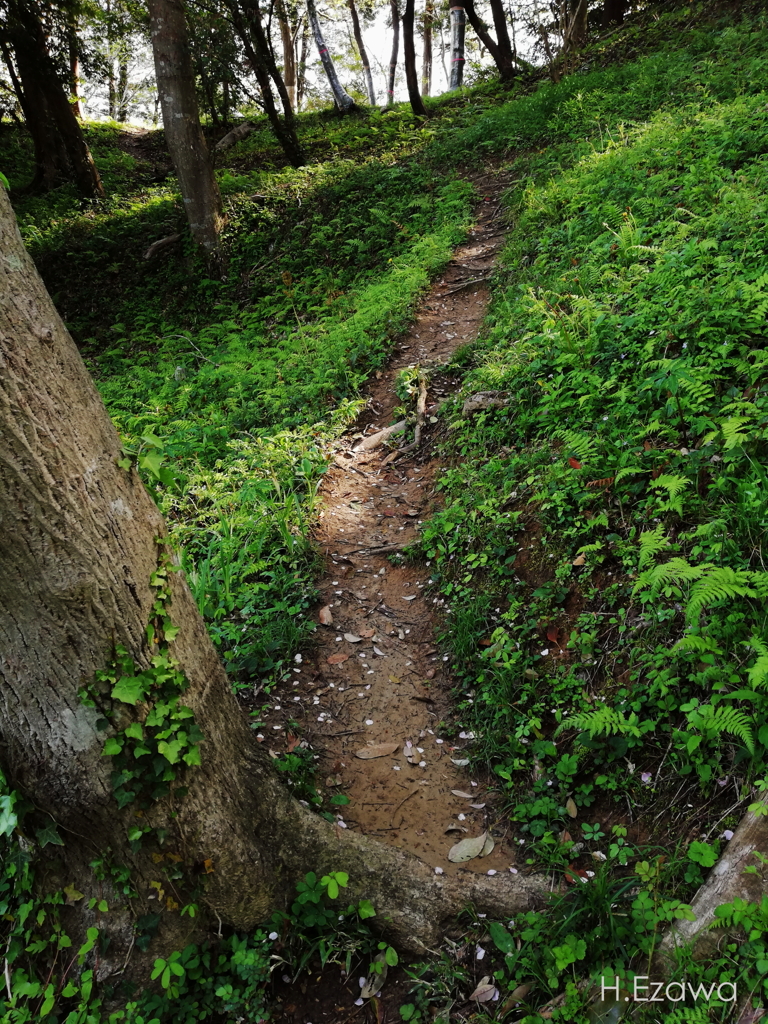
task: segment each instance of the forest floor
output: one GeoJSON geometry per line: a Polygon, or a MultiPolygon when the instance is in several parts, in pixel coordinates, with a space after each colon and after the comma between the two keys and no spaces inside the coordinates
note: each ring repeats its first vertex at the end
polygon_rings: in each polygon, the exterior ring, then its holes
{"type": "MultiPolygon", "coordinates": [[[[411,329],[399,341],[391,358],[367,388],[365,409],[343,438],[321,487],[315,541],[325,555],[325,569],[319,582],[318,639],[294,668],[295,678],[275,689],[259,737],[275,752],[291,751],[297,742],[294,721],[319,758],[320,786],[350,798],[339,823],[412,852],[445,874],[467,869],[481,872],[514,870],[515,852],[482,776],[465,768],[471,732],[455,742],[441,736],[441,725],[450,717],[451,661],[434,645],[443,601],[428,594],[424,566],[413,566],[398,553],[419,540],[418,526],[441,504],[435,485],[443,463],[434,446],[447,428],[435,414],[441,402],[460,388],[461,375],[448,367],[454,352],[475,340],[489,301],[488,279],[504,240],[500,211],[507,176],[492,167],[468,176],[481,198],[469,237],[418,306],[411,329]],[[400,403],[395,390],[398,374],[411,367],[429,368],[427,418],[419,447],[403,453],[385,442],[366,447],[393,419],[400,403]],[[460,867],[447,859],[450,848],[465,836],[474,837],[486,832],[495,839],[493,851],[460,867]]],[[[281,1015],[273,1018],[288,1024],[345,1019],[398,1021],[405,977],[391,977],[380,999],[356,1008],[358,978],[339,978],[335,968],[315,983],[290,986],[280,995],[281,1015]]]]}

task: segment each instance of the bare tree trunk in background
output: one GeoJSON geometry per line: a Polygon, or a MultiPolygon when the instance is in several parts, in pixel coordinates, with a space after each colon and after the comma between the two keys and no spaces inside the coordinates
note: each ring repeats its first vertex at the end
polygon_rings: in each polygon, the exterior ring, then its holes
{"type": "Polygon", "coordinates": [[[319,55],[337,106],[342,114],[349,113],[355,109],[355,102],[344,89],[338,78],[335,66],[324,40],[314,0],[306,0],[309,20],[319,55]]]}
{"type": "Polygon", "coordinates": [[[229,128],[230,118],[230,85],[229,80],[225,79],[222,83],[222,121],[225,128],[229,128]]]}
{"type": "Polygon", "coordinates": [[[68,30],[68,40],[70,103],[77,119],[82,120],[83,116],[80,95],[80,80],[79,41],[77,31],[77,16],[73,13],[69,17],[68,30]]]}
{"type": "Polygon", "coordinates": [[[490,0],[490,4],[493,18],[497,44],[500,55],[499,72],[502,80],[508,80],[514,76],[515,68],[514,69],[515,60],[508,30],[506,14],[502,0],[490,0]]]}
{"type": "Polygon", "coordinates": [[[463,82],[463,75],[465,59],[465,32],[466,14],[463,6],[451,6],[450,10],[451,32],[451,69],[449,90],[452,91],[461,87],[463,82]]]}
{"type": "Polygon", "coordinates": [[[390,60],[387,93],[387,105],[390,106],[394,104],[394,92],[395,86],[397,65],[399,52],[400,16],[398,6],[398,0],[390,0],[390,4],[393,35],[393,42],[390,60]]]}
{"type": "Polygon", "coordinates": [[[428,115],[419,90],[418,76],[416,64],[414,33],[415,9],[415,0],[406,0],[403,18],[403,30],[404,60],[406,79],[410,103],[414,114],[425,117],[428,115]]]}
{"type": "MultiPolygon", "coordinates": [[[[259,85],[265,112],[270,122],[273,131],[290,163],[295,167],[302,166],[306,161],[296,133],[292,109],[290,119],[287,115],[283,121],[280,116],[275,104],[272,89],[272,81],[268,68],[270,58],[260,43],[263,39],[263,31],[258,34],[253,34],[254,22],[252,17],[247,27],[243,11],[236,0],[229,0],[229,8],[235,28],[244,48],[245,53],[259,85]]],[[[261,19],[256,18],[259,24],[261,19]]]]}
{"type": "Polygon", "coordinates": [[[280,29],[283,54],[284,78],[285,85],[291,107],[295,111],[298,107],[296,72],[296,57],[295,38],[291,28],[284,0],[278,0],[276,10],[280,29]]]}
{"type": "Polygon", "coordinates": [[[22,0],[15,0],[8,7],[7,37],[14,51],[19,78],[25,99],[22,107],[35,148],[36,171],[32,187],[50,188],[64,180],[73,180],[82,194],[90,198],[105,198],[104,190],[81,128],[63,86],[59,80],[48,48],[44,29],[36,13],[22,0]]]}
{"type": "Polygon", "coordinates": [[[567,19],[564,27],[563,40],[563,52],[566,53],[583,48],[586,41],[588,28],[587,22],[588,6],[588,0],[573,0],[573,7],[568,4],[567,19]]]}
{"type": "Polygon", "coordinates": [[[222,203],[205,140],[201,129],[183,0],[148,0],[152,46],[166,140],[176,171],[187,217],[193,239],[206,254],[214,258],[218,251],[220,232],[224,222],[222,203]]]}
{"type": "Polygon", "coordinates": [[[358,12],[355,4],[355,0],[347,0],[352,20],[353,30],[355,40],[363,67],[369,102],[371,106],[376,106],[376,98],[369,60],[362,36],[359,20],[358,12]]]}
{"type": "Polygon", "coordinates": [[[440,56],[446,84],[446,89],[450,89],[450,74],[446,62],[446,54],[447,46],[445,40],[443,20],[442,16],[439,23],[440,41],[440,56]]]}
{"type": "Polygon", "coordinates": [[[206,71],[202,60],[198,60],[198,71],[203,92],[213,126],[217,131],[220,126],[220,121],[216,104],[215,99],[214,87],[206,71]]]}
{"type": "Polygon", "coordinates": [[[118,63],[118,111],[117,118],[121,123],[127,121],[128,115],[128,60],[127,55],[123,52],[120,57],[118,63]]]}
{"type": "Polygon", "coordinates": [[[423,22],[423,46],[422,69],[422,92],[424,96],[430,96],[432,85],[432,59],[433,37],[434,7],[434,0],[426,0],[423,22]]]}
{"type": "MultiPolygon", "coordinates": [[[[140,847],[127,841],[136,808],[118,809],[112,794],[111,759],[101,752],[111,731],[99,731],[100,708],[84,706],[78,691],[111,663],[117,645],[124,647],[140,671],[152,664],[146,626],[154,619],[152,579],[166,527],[135,470],[123,470],[121,444],[102,402],[21,241],[7,195],[0,193],[0,376],[0,708],[0,762],[9,782],[31,801],[41,824],[56,823],[64,844],[39,851],[56,884],[61,877],[87,896],[70,910],[75,934],[94,922],[89,897],[108,898],[111,912],[99,925],[110,940],[99,961],[124,967],[133,948],[135,914],[159,909],[146,898],[157,875],[152,834],[140,847]],[[107,881],[97,882],[89,862],[107,853],[129,869],[136,892],[129,910],[107,881]]],[[[200,766],[184,770],[185,796],[156,798],[141,820],[166,832],[164,849],[178,855],[185,892],[205,881],[199,900],[205,917],[247,931],[290,903],[296,884],[309,872],[347,871],[350,884],[344,897],[373,901],[377,925],[392,941],[412,951],[434,944],[458,912],[471,901],[479,912],[508,915],[528,908],[549,889],[546,879],[466,873],[441,877],[415,855],[338,828],[300,805],[284,788],[241,713],[182,574],[169,571],[170,614],[179,631],[169,650],[189,685],[182,698],[203,734],[200,766]],[[214,872],[202,876],[198,865],[212,860],[214,872]]],[[[170,910],[162,913],[160,949],[176,949],[184,919],[170,910]]],[[[146,985],[153,956],[135,956],[128,974],[146,985]]],[[[121,726],[145,719],[147,708],[124,702],[121,726]]]]}
{"type": "Polygon", "coordinates": [[[310,28],[308,19],[303,19],[303,24],[301,38],[301,45],[297,78],[297,109],[301,107],[306,90],[306,66],[309,53],[310,28]]]}

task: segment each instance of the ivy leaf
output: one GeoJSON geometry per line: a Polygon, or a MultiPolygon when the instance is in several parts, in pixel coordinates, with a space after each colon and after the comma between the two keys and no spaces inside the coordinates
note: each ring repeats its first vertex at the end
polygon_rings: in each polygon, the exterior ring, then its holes
{"type": "Polygon", "coordinates": [[[121,753],[123,744],[123,738],[118,736],[119,737],[111,737],[106,740],[102,753],[102,756],[115,756],[121,753]]]}
{"type": "Polygon", "coordinates": [[[201,761],[200,748],[197,746],[193,746],[188,752],[183,755],[183,761],[189,766],[201,766],[201,761]]]}
{"type": "Polygon", "coordinates": [[[64,846],[64,842],[59,835],[54,824],[51,823],[42,828],[35,830],[36,837],[39,844],[43,848],[48,845],[53,845],[64,846]]]}
{"type": "Polygon", "coordinates": [[[146,680],[139,676],[129,677],[124,676],[119,679],[113,688],[111,694],[112,698],[121,702],[134,705],[143,698],[146,692],[147,686],[146,680]]]}
{"type": "Polygon", "coordinates": [[[181,740],[174,740],[169,743],[161,740],[158,744],[158,752],[165,757],[170,764],[176,764],[180,757],[182,749],[184,745],[181,740]]]}
{"type": "Polygon", "coordinates": [[[141,724],[138,722],[132,722],[124,731],[124,735],[128,738],[143,740],[143,730],[141,724]]]}

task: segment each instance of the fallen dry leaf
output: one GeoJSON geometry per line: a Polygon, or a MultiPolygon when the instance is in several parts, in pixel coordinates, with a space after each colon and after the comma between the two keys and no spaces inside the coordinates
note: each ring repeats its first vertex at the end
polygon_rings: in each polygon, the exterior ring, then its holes
{"type": "Polygon", "coordinates": [[[330,788],[337,787],[342,785],[342,779],[340,775],[330,775],[326,780],[325,785],[330,788]]]}
{"type": "Polygon", "coordinates": [[[344,639],[351,643],[356,643],[361,642],[362,638],[361,637],[351,633],[344,633],[344,639]]]}
{"type": "Polygon", "coordinates": [[[569,797],[566,803],[566,810],[570,817],[575,818],[578,816],[578,810],[576,805],[573,799],[569,797]]]}
{"type": "Polygon", "coordinates": [[[448,854],[448,860],[453,863],[463,863],[482,855],[488,836],[486,831],[479,836],[462,840],[451,848],[448,854]]]}
{"type": "Polygon", "coordinates": [[[410,601],[415,600],[418,595],[412,595],[410,596],[405,596],[403,599],[406,601],[410,601]]]}
{"type": "Polygon", "coordinates": [[[369,639],[375,636],[375,629],[369,629],[367,630],[361,630],[359,635],[363,638],[369,639]]]}
{"type": "Polygon", "coordinates": [[[465,799],[472,799],[473,795],[469,793],[463,791],[457,790],[451,790],[452,794],[465,799]]]}
{"type": "Polygon", "coordinates": [[[400,745],[397,741],[394,743],[382,743],[370,745],[355,752],[355,756],[362,759],[372,759],[393,754],[397,751],[400,745]]]}
{"type": "Polygon", "coordinates": [[[469,759],[457,759],[451,758],[453,764],[459,767],[466,767],[469,763],[469,759]]]}
{"type": "Polygon", "coordinates": [[[300,737],[290,733],[286,735],[287,743],[286,752],[290,753],[299,745],[301,741],[300,737]]]}
{"type": "Polygon", "coordinates": [[[333,624],[333,617],[331,611],[330,606],[327,605],[320,609],[319,614],[319,620],[321,624],[325,625],[329,625],[333,624]]]}
{"type": "Polygon", "coordinates": [[[516,987],[511,993],[510,998],[515,1001],[520,1001],[526,997],[533,987],[533,983],[524,983],[516,987]]]}
{"type": "Polygon", "coordinates": [[[584,554],[580,554],[572,561],[572,565],[577,566],[582,566],[585,564],[586,558],[584,554]]]}
{"type": "Polygon", "coordinates": [[[468,998],[480,1002],[486,1002],[491,1000],[494,996],[496,992],[496,985],[490,982],[490,976],[486,976],[481,979],[476,988],[468,998]]]}
{"type": "Polygon", "coordinates": [[[487,835],[485,842],[479,856],[482,857],[488,856],[493,850],[495,846],[495,842],[493,838],[489,835],[487,835]]]}
{"type": "Polygon", "coordinates": [[[328,657],[327,662],[328,664],[333,665],[341,664],[349,659],[350,655],[346,654],[336,654],[328,657]]]}

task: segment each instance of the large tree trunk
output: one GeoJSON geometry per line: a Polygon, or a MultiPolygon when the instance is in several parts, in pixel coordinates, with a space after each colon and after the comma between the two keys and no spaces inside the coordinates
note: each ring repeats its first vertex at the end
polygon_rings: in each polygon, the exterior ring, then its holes
{"type": "Polygon", "coordinates": [[[321,61],[334,97],[335,102],[339,110],[343,114],[349,113],[355,109],[355,103],[342,86],[338,78],[334,63],[327,48],[322,32],[314,0],[306,0],[309,21],[321,61]]]}
{"type": "MultiPolygon", "coordinates": [[[[408,950],[434,944],[456,913],[471,900],[480,912],[506,915],[531,905],[547,884],[520,876],[438,875],[413,855],[338,828],[304,808],[287,793],[247,727],[181,573],[169,573],[170,613],[179,634],[169,647],[190,686],[182,697],[203,733],[201,766],[185,770],[186,797],[157,799],[140,820],[129,807],[118,811],[112,795],[109,758],[101,754],[114,725],[100,732],[100,710],[83,704],[78,695],[123,645],[139,669],[146,669],[156,647],[147,641],[155,592],[149,583],[164,549],[164,523],[134,469],[124,470],[119,439],[71,338],[59,318],[20,238],[6,194],[0,190],[0,764],[14,786],[32,802],[41,825],[54,821],[64,842],[48,863],[53,889],[70,883],[87,896],[100,894],[111,902],[106,926],[113,938],[105,960],[120,965],[132,943],[132,921],[137,913],[158,907],[146,901],[158,873],[152,840],[132,849],[127,833],[138,822],[167,831],[163,851],[180,856],[186,890],[205,880],[200,902],[225,923],[250,930],[276,909],[289,905],[296,883],[308,872],[347,871],[350,897],[371,899],[381,932],[408,950]],[[89,862],[108,853],[113,863],[129,866],[136,896],[130,912],[95,882],[89,862]]],[[[145,720],[148,704],[121,704],[119,728],[145,720]]],[[[165,950],[177,939],[180,919],[172,907],[162,914],[165,950]]],[[[94,923],[85,899],[71,909],[73,931],[94,923]]]]}
{"type": "Polygon", "coordinates": [[[463,82],[463,75],[465,60],[464,52],[465,44],[465,30],[466,14],[463,6],[451,6],[450,11],[451,33],[451,70],[449,92],[461,87],[463,82]]]}
{"type": "Polygon", "coordinates": [[[355,4],[355,0],[347,0],[352,20],[354,36],[363,67],[369,102],[371,106],[376,106],[376,99],[369,59],[367,53],[362,36],[357,8],[355,4]]]}
{"type": "Polygon", "coordinates": [[[219,236],[224,220],[221,198],[199,121],[195,83],[183,3],[179,0],[148,0],[153,53],[167,145],[175,167],[192,237],[205,253],[213,256],[218,252],[219,236]]]}
{"type": "Polygon", "coordinates": [[[393,42],[390,60],[387,93],[387,105],[390,106],[394,104],[394,94],[397,64],[399,52],[399,38],[400,18],[397,0],[390,0],[391,16],[393,32],[393,42]]]}
{"type": "Polygon", "coordinates": [[[506,14],[504,7],[503,0],[490,0],[490,2],[500,59],[497,63],[501,79],[508,80],[514,76],[514,57],[508,29],[506,14]]]}
{"type": "Polygon", "coordinates": [[[73,180],[82,194],[90,198],[104,198],[105,194],[99,175],[68,97],[59,79],[47,45],[44,29],[36,13],[21,0],[8,6],[8,37],[14,52],[25,101],[23,107],[35,148],[36,170],[33,186],[50,188],[64,180],[73,180]]]}
{"type": "Polygon", "coordinates": [[[404,64],[409,98],[413,112],[418,116],[427,116],[427,111],[424,105],[419,89],[418,76],[416,62],[414,36],[415,4],[414,0],[406,0],[403,21],[404,64]]]}
{"type": "Polygon", "coordinates": [[[422,95],[431,96],[432,80],[432,60],[434,9],[434,0],[426,0],[423,22],[423,44],[422,67],[422,95]]]}

